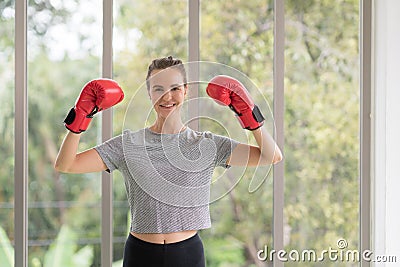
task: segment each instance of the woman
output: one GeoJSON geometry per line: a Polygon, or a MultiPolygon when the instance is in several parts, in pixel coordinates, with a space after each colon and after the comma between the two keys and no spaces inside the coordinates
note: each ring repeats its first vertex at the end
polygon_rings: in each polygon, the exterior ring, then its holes
{"type": "Polygon", "coordinates": [[[64,140],[55,163],[55,169],[61,172],[78,173],[119,170],[123,174],[132,216],[131,221],[130,234],[125,245],[123,266],[178,266],[187,267],[205,266],[203,244],[196,231],[211,227],[208,204],[209,188],[213,169],[218,166],[256,166],[260,164],[274,164],[282,159],[281,152],[272,138],[262,126],[264,119],[242,84],[233,78],[226,76],[217,76],[208,85],[207,92],[218,104],[228,105],[237,115],[242,127],[252,131],[258,146],[240,143],[230,138],[207,132],[195,131],[184,125],[181,119],[181,108],[188,90],[186,72],[181,60],[170,57],[154,59],[149,67],[146,80],[148,93],[157,116],[155,122],[149,127],[133,132],[128,130],[100,145],[80,153],[77,150],[81,133],[85,131],[93,114],[119,103],[123,97],[122,91],[114,81],[101,79],[93,81],[85,86],[75,106],[65,120],[66,127],[70,130],[64,140]]]}

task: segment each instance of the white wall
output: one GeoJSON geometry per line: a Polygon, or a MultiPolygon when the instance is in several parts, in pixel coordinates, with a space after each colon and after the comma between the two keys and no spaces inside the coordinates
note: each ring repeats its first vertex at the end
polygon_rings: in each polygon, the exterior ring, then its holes
{"type": "MultiPolygon", "coordinates": [[[[372,220],[373,230],[372,243],[375,255],[396,255],[398,265],[400,261],[400,154],[400,36],[400,0],[374,0],[374,11],[373,43],[374,51],[374,80],[373,128],[374,134],[373,145],[373,189],[372,206],[374,215],[372,220]]],[[[389,264],[375,264],[375,266],[398,266],[397,264],[389,264]]]]}

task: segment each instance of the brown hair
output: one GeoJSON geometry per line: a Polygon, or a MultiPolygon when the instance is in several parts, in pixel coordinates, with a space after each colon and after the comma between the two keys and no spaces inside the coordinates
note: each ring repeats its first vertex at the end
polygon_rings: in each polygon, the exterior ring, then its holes
{"type": "Polygon", "coordinates": [[[185,86],[187,83],[187,79],[185,67],[180,59],[174,58],[171,56],[167,56],[169,57],[158,58],[153,60],[151,64],[149,65],[146,80],[147,90],[151,89],[150,88],[150,84],[149,79],[152,71],[155,70],[159,70],[166,69],[170,67],[177,69],[181,74],[183,78],[185,86]]]}

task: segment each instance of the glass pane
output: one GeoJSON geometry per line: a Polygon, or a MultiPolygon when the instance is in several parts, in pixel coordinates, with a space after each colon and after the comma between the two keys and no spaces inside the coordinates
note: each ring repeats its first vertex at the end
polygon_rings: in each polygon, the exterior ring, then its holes
{"type": "MultiPolygon", "coordinates": [[[[53,167],[58,150],[67,132],[63,124],[64,118],[74,104],[84,84],[90,80],[100,76],[102,35],[102,1],[97,0],[85,1],[54,1],[40,0],[31,2],[28,11],[28,65],[29,155],[29,218],[28,231],[29,245],[28,254],[29,266],[100,266],[101,200],[101,178],[99,173],[69,175],[56,172],[53,167]]],[[[94,146],[98,140],[100,129],[99,122],[100,116],[95,116],[87,131],[82,134],[78,150],[82,151],[94,146]]]]}
{"type": "Polygon", "coordinates": [[[288,260],[287,266],[320,266],[323,258],[323,266],[358,266],[352,259],[335,260],[321,254],[323,250],[337,250],[341,252],[356,250],[359,244],[359,168],[359,56],[358,45],[359,31],[359,0],[333,1],[311,0],[313,1],[286,1],[286,33],[285,130],[285,156],[286,160],[285,179],[285,247],[286,251],[297,250],[301,256],[296,262],[288,260]],[[315,250],[316,260],[311,255],[311,261],[300,261],[303,250],[315,250]]]}
{"type": "Polygon", "coordinates": [[[1,185],[0,190],[0,261],[4,266],[14,266],[14,250],[12,246],[14,242],[14,149],[14,95],[15,91],[14,76],[14,36],[15,14],[14,5],[10,0],[0,4],[0,78],[1,82],[0,91],[0,98],[2,102],[0,106],[0,160],[1,164],[0,181],[1,185]]]}
{"type": "MultiPolygon", "coordinates": [[[[258,105],[266,120],[264,127],[272,136],[274,132],[274,124],[271,110],[273,94],[273,1],[219,1],[201,1],[201,14],[200,51],[201,61],[207,61],[224,64],[214,70],[213,75],[228,75],[240,80],[244,84],[254,101],[258,105]]],[[[273,190],[271,166],[254,167],[247,168],[231,167],[212,189],[211,195],[219,194],[220,198],[211,204],[211,216],[213,220],[213,226],[210,230],[202,231],[201,235],[204,241],[207,259],[207,266],[270,266],[270,261],[263,262],[258,259],[257,252],[267,247],[272,247],[273,190]]],[[[213,131],[223,135],[228,135],[239,141],[256,145],[253,136],[249,131],[243,130],[231,110],[226,107],[217,107],[215,103],[208,113],[207,119],[200,119],[200,129],[213,131]],[[218,108],[217,113],[213,110],[218,108]]],[[[206,83],[202,85],[199,96],[209,99],[205,92],[206,83]]],[[[203,111],[203,106],[199,107],[203,111]]]]}
{"type": "MultiPolygon", "coordinates": [[[[113,46],[114,50],[114,79],[120,83],[125,92],[125,100],[114,108],[114,135],[120,134],[122,129],[138,130],[144,127],[151,109],[151,104],[144,84],[147,73],[147,68],[153,59],[168,56],[172,56],[187,61],[187,27],[188,23],[187,12],[187,1],[167,0],[151,0],[135,1],[120,0],[115,1],[113,46]]],[[[124,181],[122,175],[116,170],[113,174],[114,188],[114,248],[113,257],[118,266],[122,266],[123,248],[129,231],[130,217],[124,181]]]]}

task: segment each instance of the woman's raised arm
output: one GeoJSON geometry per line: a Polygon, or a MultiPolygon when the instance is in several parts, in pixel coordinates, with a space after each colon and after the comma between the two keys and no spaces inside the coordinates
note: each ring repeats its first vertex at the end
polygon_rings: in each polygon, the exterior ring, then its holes
{"type": "Polygon", "coordinates": [[[92,118],[98,112],[109,108],[123,100],[124,94],[118,83],[110,79],[96,79],[87,83],[83,88],[74,107],[70,111],[64,121],[66,127],[69,131],[62,144],[54,166],[57,171],[72,173],[83,173],[101,171],[107,168],[97,151],[93,148],[80,153],[77,153],[81,133],[87,129],[92,118]]]}
{"type": "Polygon", "coordinates": [[[61,146],[54,165],[55,170],[66,173],[85,173],[102,171],[108,169],[97,152],[94,148],[78,153],[77,152],[81,134],[77,134],[70,132],[68,132],[61,146]]]}

